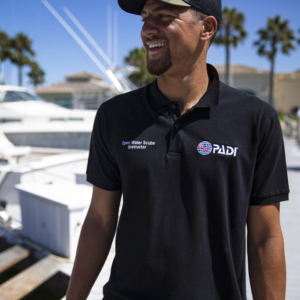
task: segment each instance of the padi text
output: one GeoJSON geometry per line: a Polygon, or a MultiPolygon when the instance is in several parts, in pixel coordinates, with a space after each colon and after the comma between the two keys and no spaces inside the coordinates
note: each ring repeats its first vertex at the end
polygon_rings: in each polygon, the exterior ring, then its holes
{"type": "Polygon", "coordinates": [[[213,151],[211,152],[223,155],[233,156],[236,157],[237,153],[238,147],[233,147],[221,145],[215,144],[213,144],[213,151]]]}

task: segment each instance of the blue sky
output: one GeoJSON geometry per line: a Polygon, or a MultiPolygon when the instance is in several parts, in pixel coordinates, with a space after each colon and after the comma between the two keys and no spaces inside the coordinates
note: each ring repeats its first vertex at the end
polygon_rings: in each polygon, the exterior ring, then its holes
{"type": "MultiPolygon", "coordinates": [[[[62,26],[50,13],[39,0],[0,0],[0,28],[12,36],[21,31],[25,33],[32,39],[37,61],[46,73],[46,85],[57,83],[63,81],[65,75],[83,71],[104,76],[98,68],[62,26]]],[[[142,46],[140,39],[140,30],[142,25],[140,17],[123,12],[119,7],[116,0],[47,0],[86,43],[92,49],[88,42],[72,23],[64,12],[62,7],[67,7],[76,17],[93,37],[106,53],[107,49],[107,7],[111,6],[113,12],[118,14],[118,66],[122,65],[125,57],[131,49],[142,46]]],[[[250,1],[242,0],[223,0],[223,6],[235,7],[246,16],[245,27],[248,33],[246,41],[232,52],[232,63],[265,69],[269,70],[269,62],[266,58],[260,57],[256,54],[256,50],[253,46],[253,41],[257,38],[256,31],[265,26],[268,18],[280,14],[283,19],[289,19],[291,28],[298,31],[300,24],[299,18],[300,0],[254,0],[250,1]]],[[[292,72],[300,68],[300,46],[288,56],[279,54],[276,59],[276,72],[292,72]]],[[[209,49],[208,62],[214,64],[223,64],[225,60],[225,51],[224,47],[213,46],[209,49]]],[[[11,66],[7,61],[1,65],[4,72],[4,78],[7,84],[17,84],[17,69],[11,66]]],[[[25,74],[22,85],[30,86],[27,76],[25,74]]],[[[29,69],[24,68],[24,75],[29,69]]],[[[100,58],[101,62],[105,65],[104,61],[100,58]]]]}

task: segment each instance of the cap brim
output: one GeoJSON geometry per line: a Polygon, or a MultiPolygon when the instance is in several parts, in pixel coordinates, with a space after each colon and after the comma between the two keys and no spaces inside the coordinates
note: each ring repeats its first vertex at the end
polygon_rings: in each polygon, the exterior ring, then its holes
{"type": "Polygon", "coordinates": [[[190,5],[181,0],[159,0],[162,2],[168,3],[172,5],[187,7],[190,7],[190,5]]]}
{"type": "Polygon", "coordinates": [[[118,3],[121,9],[129,13],[133,14],[140,15],[146,2],[146,0],[118,0],[118,3]]]}
{"type": "MultiPolygon", "coordinates": [[[[129,13],[140,15],[147,0],[118,0],[118,3],[121,9],[129,13]]],[[[160,1],[174,5],[189,7],[190,7],[190,5],[180,0],[160,0],[160,1]]]]}

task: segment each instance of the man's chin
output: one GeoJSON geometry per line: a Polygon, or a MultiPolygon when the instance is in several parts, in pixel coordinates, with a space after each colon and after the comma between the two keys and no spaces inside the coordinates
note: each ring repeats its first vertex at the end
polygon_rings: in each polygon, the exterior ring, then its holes
{"type": "Polygon", "coordinates": [[[163,74],[167,71],[169,70],[172,65],[172,62],[169,60],[160,60],[158,61],[152,61],[147,63],[147,68],[148,72],[152,75],[159,76],[163,74]]]}

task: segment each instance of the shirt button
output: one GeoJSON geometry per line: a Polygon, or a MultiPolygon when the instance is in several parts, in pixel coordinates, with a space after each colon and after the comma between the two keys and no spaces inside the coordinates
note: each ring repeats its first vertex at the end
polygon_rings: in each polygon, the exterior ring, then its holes
{"type": "Polygon", "coordinates": [[[176,105],[172,105],[172,107],[171,105],[172,109],[176,109],[176,105]]]}
{"type": "Polygon", "coordinates": [[[175,128],[179,129],[178,128],[180,127],[179,124],[175,124],[175,128]]]}

